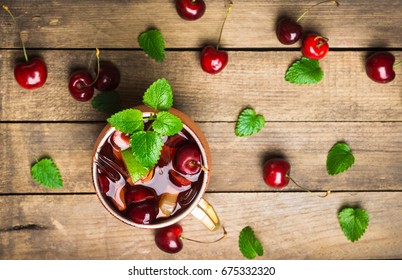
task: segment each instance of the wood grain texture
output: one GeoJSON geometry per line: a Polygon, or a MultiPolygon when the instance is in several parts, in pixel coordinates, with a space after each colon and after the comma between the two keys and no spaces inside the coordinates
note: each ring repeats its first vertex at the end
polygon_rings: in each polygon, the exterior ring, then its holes
{"type": "MultiPolygon", "coordinates": [[[[207,10],[202,18],[193,22],[184,21],[177,14],[173,0],[145,1],[93,1],[89,0],[57,1],[19,1],[3,1],[11,8],[17,19],[28,47],[33,48],[138,48],[136,37],[142,32],[151,27],[160,29],[164,35],[167,48],[199,48],[208,42],[216,43],[226,10],[223,0],[207,0],[207,10]]],[[[402,20],[401,0],[388,0],[372,2],[361,0],[342,0],[338,9],[331,3],[315,7],[301,22],[305,31],[315,31],[329,38],[331,47],[355,48],[360,47],[400,47],[402,43],[400,32],[402,20]]],[[[276,0],[270,1],[257,0],[253,1],[235,1],[234,7],[226,23],[221,45],[225,48],[269,48],[288,47],[280,44],[275,35],[276,22],[281,16],[286,15],[296,19],[316,1],[302,1],[294,0],[286,1],[276,0]]],[[[20,43],[16,29],[8,15],[3,12],[0,17],[1,48],[20,48],[20,43]]],[[[289,48],[298,48],[297,44],[289,48]]]]}
{"type": "MultiPolygon", "coordinates": [[[[364,190],[370,191],[395,190],[402,190],[402,123],[338,123],[268,122],[260,133],[250,137],[242,138],[234,136],[234,123],[198,123],[208,140],[212,151],[212,175],[209,192],[232,192],[275,191],[264,184],[261,174],[263,162],[268,158],[277,155],[286,156],[292,165],[291,175],[298,183],[315,190],[351,191],[364,190]],[[325,166],[328,151],[337,141],[346,141],[350,146],[356,158],[356,164],[345,173],[334,176],[327,175],[325,166]]],[[[2,123],[0,127],[1,142],[0,165],[0,194],[57,192],[72,193],[93,192],[90,169],[93,145],[104,123],[93,124],[77,123],[2,123]],[[49,156],[54,159],[64,178],[65,188],[58,190],[46,190],[34,182],[30,176],[30,167],[38,157],[49,156]]],[[[290,184],[283,191],[301,191],[296,186],[290,184]]]]}
{"type": "MultiPolygon", "coordinates": [[[[122,78],[118,89],[124,108],[140,104],[144,92],[151,83],[161,77],[166,77],[171,83],[174,93],[174,106],[185,112],[195,121],[235,121],[241,109],[247,106],[253,107],[270,121],[402,121],[402,80],[397,78],[389,84],[379,84],[370,80],[365,73],[364,64],[365,52],[330,52],[326,58],[320,62],[325,74],[324,80],[315,85],[293,85],[284,80],[285,73],[291,63],[300,58],[300,52],[271,52],[237,51],[229,52],[230,61],[226,69],[218,75],[210,75],[202,71],[199,65],[198,52],[190,51],[168,52],[165,63],[158,63],[146,57],[142,51],[101,51],[101,58],[113,61],[120,69],[122,78]]],[[[95,69],[95,52],[76,50],[71,51],[56,50],[52,51],[38,51],[44,58],[48,65],[49,73],[47,83],[43,88],[28,92],[18,86],[14,79],[13,72],[14,61],[20,54],[16,51],[3,51],[0,68],[2,74],[0,78],[0,120],[5,121],[95,121],[104,121],[107,116],[95,111],[89,102],[78,102],[71,97],[68,91],[69,74],[76,68],[95,69]]],[[[399,61],[402,57],[402,52],[393,52],[399,61]]]]}
{"type": "MultiPolygon", "coordinates": [[[[119,222],[103,209],[95,195],[0,196],[0,202],[2,206],[2,218],[0,222],[0,259],[231,259],[244,259],[238,248],[238,234],[244,226],[251,226],[266,250],[261,259],[367,259],[402,258],[402,221],[399,217],[402,212],[402,193],[361,193],[337,193],[324,200],[314,198],[304,193],[281,194],[277,193],[218,193],[206,195],[207,200],[213,204],[228,232],[228,238],[214,244],[200,244],[184,241],[184,248],[180,253],[173,255],[161,252],[154,244],[153,230],[136,229],[119,222]],[[370,219],[369,226],[364,236],[358,241],[353,243],[347,240],[340,229],[337,219],[337,213],[345,206],[350,207],[360,206],[369,213],[370,219]],[[387,203],[387,209],[382,206],[387,203]]],[[[181,223],[185,236],[202,240],[212,240],[219,236],[221,232],[209,232],[195,218],[188,216],[181,223]]]]}

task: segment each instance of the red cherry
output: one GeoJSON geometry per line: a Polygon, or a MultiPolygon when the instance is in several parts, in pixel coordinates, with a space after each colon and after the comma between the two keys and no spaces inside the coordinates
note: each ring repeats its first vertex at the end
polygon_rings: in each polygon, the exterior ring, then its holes
{"type": "Polygon", "coordinates": [[[129,148],[130,146],[130,134],[123,133],[120,131],[116,130],[113,134],[112,136],[112,140],[114,144],[120,148],[121,150],[125,150],[129,148]]]}
{"type": "Polygon", "coordinates": [[[127,214],[131,220],[138,224],[152,224],[156,219],[159,209],[156,200],[146,200],[144,201],[132,204],[127,210],[127,214]]]}
{"type": "Polygon", "coordinates": [[[178,224],[174,224],[167,227],[163,228],[157,230],[155,234],[155,242],[158,248],[163,251],[169,253],[176,253],[182,250],[183,246],[182,240],[181,239],[181,235],[183,230],[181,226],[178,224]]]}
{"type": "Polygon", "coordinates": [[[376,82],[381,83],[387,83],[392,81],[395,77],[395,73],[393,67],[395,62],[395,58],[393,54],[386,52],[376,52],[370,56],[366,61],[365,68],[366,68],[366,72],[369,78],[376,82]]]}
{"type": "Polygon", "coordinates": [[[290,18],[286,17],[283,17],[278,23],[276,29],[276,34],[278,39],[282,44],[289,45],[296,43],[300,38],[302,34],[303,30],[302,26],[290,18]]]}
{"type": "Polygon", "coordinates": [[[304,56],[310,59],[317,60],[322,59],[327,53],[329,49],[329,46],[327,42],[327,39],[323,37],[316,34],[308,34],[304,39],[302,44],[302,48],[301,49],[304,56]]]}
{"type": "Polygon", "coordinates": [[[89,100],[93,97],[94,93],[94,87],[91,85],[93,82],[92,76],[86,71],[84,70],[79,70],[75,72],[70,76],[69,85],[69,91],[73,98],[79,101],[87,101],[89,100]]]}
{"type": "Polygon", "coordinates": [[[205,2],[202,0],[177,0],[176,3],[176,10],[180,17],[186,20],[194,20],[198,19],[204,15],[206,8],[205,2]]]}
{"type": "Polygon", "coordinates": [[[108,176],[102,175],[104,174],[99,174],[98,177],[100,187],[103,194],[105,194],[109,191],[110,181],[107,177],[108,176]]]}
{"type": "Polygon", "coordinates": [[[195,143],[191,142],[184,145],[179,148],[176,152],[175,157],[173,163],[173,167],[179,172],[186,175],[193,175],[197,173],[201,170],[201,153],[198,147],[195,143]]]}
{"type": "Polygon", "coordinates": [[[47,68],[45,63],[39,58],[34,58],[26,62],[16,64],[14,70],[14,75],[17,82],[20,86],[26,89],[31,90],[36,89],[42,87],[45,83],[47,79],[47,68]]]}
{"type": "Polygon", "coordinates": [[[100,91],[111,91],[117,88],[120,82],[120,72],[118,68],[111,62],[107,61],[101,61],[100,63],[99,74],[97,79],[94,85],[94,87],[100,91]]]}
{"type": "Polygon", "coordinates": [[[218,50],[214,47],[212,45],[208,45],[204,47],[200,57],[200,61],[202,69],[206,72],[210,74],[216,74],[220,72],[224,69],[228,62],[228,56],[227,52],[218,50]]]}
{"type": "Polygon", "coordinates": [[[156,199],[156,195],[154,191],[150,188],[140,185],[134,185],[136,186],[126,187],[127,189],[125,195],[125,200],[127,205],[131,204],[132,203],[136,203],[148,200],[152,200],[156,199]]]}
{"type": "Polygon", "coordinates": [[[266,184],[272,187],[277,188],[282,188],[286,186],[289,182],[289,178],[288,175],[290,171],[290,164],[285,160],[281,158],[274,158],[265,162],[265,163],[263,167],[263,178],[266,184]]]}

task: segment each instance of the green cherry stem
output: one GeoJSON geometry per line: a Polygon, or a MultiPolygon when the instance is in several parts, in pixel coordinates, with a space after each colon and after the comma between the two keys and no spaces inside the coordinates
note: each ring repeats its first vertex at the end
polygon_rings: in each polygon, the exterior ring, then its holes
{"type": "Polygon", "coordinates": [[[402,61],[400,61],[398,62],[393,65],[393,68],[395,68],[401,65],[402,65],[402,61]]]}
{"type": "Polygon", "coordinates": [[[230,1],[228,9],[227,9],[225,17],[223,23],[221,27],[220,34],[218,40],[218,44],[217,42],[216,48],[218,51],[220,43],[223,31],[223,29],[229,14],[231,12],[233,5],[233,1],[230,1]]]}
{"type": "Polygon", "coordinates": [[[2,8],[10,15],[13,20],[16,27],[18,31],[19,35],[22,45],[24,56],[27,63],[28,61],[28,57],[27,55],[24,41],[22,37],[22,34],[19,27],[18,23],[15,18],[14,16],[7,5],[3,4],[1,4],[2,8]]]}
{"type": "Polygon", "coordinates": [[[215,240],[209,241],[202,241],[189,238],[181,236],[180,235],[180,239],[185,240],[191,241],[193,242],[206,244],[207,243],[214,243],[219,241],[227,237],[227,232],[223,225],[222,227],[223,231],[223,232],[222,236],[215,240]]]}
{"type": "Polygon", "coordinates": [[[339,2],[338,2],[334,0],[325,0],[327,1],[323,1],[316,4],[307,9],[296,21],[297,24],[311,9],[312,9],[317,6],[328,2],[332,2],[336,4],[337,8],[340,5],[339,2]]]}
{"type": "Polygon", "coordinates": [[[327,190],[325,194],[321,195],[317,195],[315,194],[309,189],[298,184],[293,178],[288,175],[285,176],[292,181],[295,185],[304,190],[310,193],[311,194],[318,196],[316,197],[324,198],[328,196],[331,192],[330,190],[327,190]]]}

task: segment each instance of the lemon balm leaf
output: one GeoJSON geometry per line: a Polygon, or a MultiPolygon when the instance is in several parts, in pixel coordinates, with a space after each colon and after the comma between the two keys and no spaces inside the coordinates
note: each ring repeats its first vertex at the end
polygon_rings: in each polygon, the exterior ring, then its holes
{"type": "Polygon", "coordinates": [[[238,242],[239,248],[244,257],[250,259],[254,259],[258,254],[258,256],[262,256],[264,252],[263,246],[260,242],[255,236],[254,232],[251,227],[247,226],[248,227],[243,228],[239,235],[239,240],[238,242]]]}
{"type": "Polygon", "coordinates": [[[343,172],[350,168],[354,163],[355,161],[354,155],[352,153],[350,148],[346,143],[340,142],[334,145],[330,150],[327,157],[326,165],[327,169],[327,173],[330,175],[335,175],[343,172]]]}
{"type": "Polygon", "coordinates": [[[136,109],[128,109],[124,110],[114,114],[106,120],[111,124],[111,126],[124,133],[131,134],[137,131],[142,131],[144,128],[144,124],[142,112],[136,109]]]}
{"type": "Polygon", "coordinates": [[[235,135],[240,137],[249,136],[259,132],[265,125],[265,119],[262,115],[258,115],[252,108],[246,108],[240,113],[238,117],[237,122],[235,129],[235,135]]]}
{"type": "Polygon", "coordinates": [[[144,94],[143,99],[143,103],[148,106],[157,110],[162,111],[166,111],[170,109],[173,105],[173,94],[172,89],[167,79],[161,78],[151,84],[144,94]]]}
{"type": "Polygon", "coordinates": [[[152,124],[152,128],[157,132],[162,135],[169,136],[175,135],[183,129],[183,124],[180,118],[166,111],[163,111],[158,113],[156,119],[152,124]]]}
{"type": "Polygon", "coordinates": [[[59,170],[51,158],[45,158],[36,162],[31,168],[31,177],[37,182],[43,186],[47,188],[56,189],[63,187],[63,181],[59,170]]]}
{"type": "Polygon", "coordinates": [[[150,168],[154,166],[158,162],[163,144],[162,136],[154,131],[139,131],[130,136],[130,143],[134,156],[143,167],[150,168]]]}
{"type": "Polygon", "coordinates": [[[362,237],[366,230],[368,226],[369,222],[369,217],[368,213],[364,210],[359,208],[344,208],[339,212],[338,216],[338,220],[341,228],[347,239],[353,242],[357,241],[362,237]]]}
{"type": "Polygon", "coordinates": [[[307,57],[302,57],[301,59],[295,62],[290,66],[285,75],[285,80],[291,83],[298,84],[314,84],[320,82],[324,76],[324,73],[320,67],[318,60],[314,60],[306,58],[307,57]]]}
{"type": "Polygon", "coordinates": [[[165,57],[165,42],[161,32],[159,30],[155,29],[151,29],[149,30],[141,33],[138,38],[138,42],[140,46],[148,56],[154,59],[159,62],[163,61],[165,57]]]}
{"type": "Polygon", "coordinates": [[[140,163],[134,156],[131,148],[129,148],[122,151],[122,155],[124,160],[124,162],[130,175],[133,182],[136,182],[142,178],[146,175],[147,175],[150,169],[141,165],[140,163]]]}

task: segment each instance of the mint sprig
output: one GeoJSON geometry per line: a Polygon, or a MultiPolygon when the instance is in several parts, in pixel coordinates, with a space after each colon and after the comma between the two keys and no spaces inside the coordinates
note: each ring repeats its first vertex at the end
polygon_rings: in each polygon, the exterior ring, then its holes
{"type": "Polygon", "coordinates": [[[127,168],[134,182],[142,178],[152,167],[156,165],[159,159],[163,145],[163,136],[171,136],[180,132],[183,128],[182,120],[168,111],[173,105],[173,94],[168,80],[161,78],[151,84],[144,94],[143,99],[144,104],[156,110],[151,113],[149,117],[143,117],[142,112],[136,109],[127,109],[114,114],[106,120],[116,129],[124,133],[130,134],[130,147],[129,151],[123,151],[123,157],[127,168]],[[144,121],[152,123],[145,128],[144,121]]]}
{"type": "Polygon", "coordinates": [[[338,216],[338,220],[341,228],[343,232],[347,239],[353,242],[357,241],[362,237],[366,230],[368,226],[369,222],[369,217],[368,213],[364,210],[360,208],[344,208],[339,212],[338,216]]]}
{"type": "Polygon", "coordinates": [[[163,61],[165,57],[165,42],[161,32],[159,30],[155,29],[151,29],[149,30],[141,33],[138,37],[138,42],[140,46],[148,56],[154,59],[159,62],[163,61]]]}
{"type": "Polygon", "coordinates": [[[265,120],[264,116],[257,114],[254,109],[250,108],[246,108],[239,114],[236,125],[235,130],[235,135],[241,137],[250,136],[254,134],[259,132],[265,125],[265,120]]]}
{"type": "Polygon", "coordinates": [[[239,240],[238,242],[239,248],[244,257],[248,258],[249,259],[254,259],[258,254],[258,256],[262,256],[264,252],[263,246],[260,242],[255,236],[253,229],[251,227],[247,226],[247,227],[243,228],[239,235],[239,240]]]}
{"type": "Polygon", "coordinates": [[[324,73],[320,67],[318,60],[314,60],[306,58],[307,57],[302,57],[301,59],[295,62],[290,66],[285,75],[285,80],[291,83],[298,84],[314,84],[320,82],[324,76],[324,73]]]}
{"type": "Polygon", "coordinates": [[[331,148],[327,156],[326,166],[327,168],[327,173],[330,175],[335,175],[343,172],[350,168],[354,163],[355,161],[354,155],[352,153],[350,148],[347,144],[342,142],[338,142],[331,148]]]}
{"type": "Polygon", "coordinates": [[[37,182],[43,186],[47,188],[54,189],[63,188],[63,181],[59,170],[51,158],[45,158],[36,162],[31,168],[31,177],[37,182]]]}

